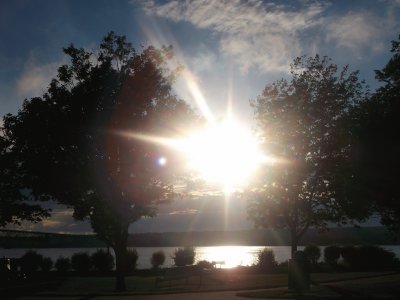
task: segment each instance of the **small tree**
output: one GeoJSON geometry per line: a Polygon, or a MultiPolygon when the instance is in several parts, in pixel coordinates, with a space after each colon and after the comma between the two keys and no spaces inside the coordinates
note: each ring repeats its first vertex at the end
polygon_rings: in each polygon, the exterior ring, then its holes
{"type": "Polygon", "coordinates": [[[71,263],[72,269],[73,269],[80,273],[84,273],[89,271],[92,267],[92,261],[88,253],[84,252],[80,252],[72,255],[71,259],[71,263]]]}
{"type": "Polygon", "coordinates": [[[174,254],[172,257],[176,266],[182,266],[191,265],[194,263],[195,259],[195,254],[196,256],[195,249],[192,247],[184,247],[186,248],[181,248],[175,249],[174,254]]]}
{"type": "Polygon", "coordinates": [[[93,264],[94,269],[98,271],[103,273],[111,271],[114,267],[114,257],[109,253],[101,249],[100,249],[91,255],[91,260],[93,264]]]}
{"type": "Polygon", "coordinates": [[[49,257],[44,257],[42,260],[40,267],[43,272],[48,272],[52,269],[53,265],[53,262],[51,258],[49,257]]]}
{"type": "Polygon", "coordinates": [[[62,257],[62,256],[58,258],[55,263],[55,268],[58,272],[63,273],[65,273],[71,269],[71,263],[69,258],[67,257],[62,257]]]}
{"type": "Polygon", "coordinates": [[[358,270],[360,266],[360,260],[358,259],[359,255],[359,248],[358,248],[354,246],[345,246],[341,248],[341,257],[342,255],[344,265],[349,268],[354,270],[358,270]]]}
{"type": "Polygon", "coordinates": [[[325,262],[334,267],[336,267],[341,254],[341,250],[340,247],[333,245],[331,246],[327,246],[324,250],[324,258],[325,262]]]}
{"type": "Polygon", "coordinates": [[[160,250],[153,253],[150,260],[151,264],[154,269],[158,269],[160,266],[164,264],[166,258],[165,253],[161,250],[160,250]]]}
{"type": "Polygon", "coordinates": [[[265,272],[270,273],[275,271],[278,265],[278,264],[275,258],[275,255],[272,249],[266,248],[262,249],[257,255],[257,266],[261,271],[265,272]]]}
{"type": "Polygon", "coordinates": [[[307,257],[312,265],[316,266],[321,256],[321,251],[319,247],[315,245],[309,245],[305,247],[304,252],[307,257]]]}
{"type": "Polygon", "coordinates": [[[35,251],[29,250],[21,257],[21,265],[22,271],[28,275],[31,275],[37,271],[41,265],[43,260],[43,256],[35,251]]]}
{"type": "Polygon", "coordinates": [[[127,270],[128,272],[132,272],[136,269],[137,265],[137,263],[139,256],[136,249],[129,249],[127,252],[127,270]]]}

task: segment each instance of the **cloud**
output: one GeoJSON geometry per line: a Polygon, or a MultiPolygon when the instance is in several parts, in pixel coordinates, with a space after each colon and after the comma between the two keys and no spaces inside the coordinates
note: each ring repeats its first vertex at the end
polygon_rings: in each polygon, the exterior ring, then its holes
{"type": "Polygon", "coordinates": [[[371,50],[377,52],[383,50],[386,46],[382,40],[382,36],[385,36],[388,31],[388,27],[392,27],[390,19],[384,20],[375,15],[369,11],[364,10],[360,11],[350,12],[339,18],[332,18],[327,27],[327,33],[326,40],[329,42],[333,41],[339,46],[348,48],[357,51],[371,50]]]}
{"type": "Polygon", "coordinates": [[[163,4],[159,4],[154,1],[141,1],[143,9],[147,15],[168,19],[175,22],[188,22],[198,28],[211,30],[213,34],[217,34],[221,36],[219,47],[221,52],[238,63],[243,71],[248,71],[251,67],[263,72],[286,70],[289,63],[295,56],[302,54],[303,47],[299,36],[300,32],[310,29],[321,23],[322,19],[320,15],[328,5],[319,3],[304,4],[299,8],[268,3],[259,0],[247,1],[234,0],[230,1],[211,1],[194,0],[184,2],[174,1],[163,4]]]}
{"type": "Polygon", "coordinates": [[[41,96],[46,90],[52,78],[56,76],[58,67],[63,63],[61,62],[52,62],[43,64],[39,64],[32,56],[25,64],[23,70],[19,76],[16,81],[16,88],[17,94],[21,97],[30,97],[41,96]]]}

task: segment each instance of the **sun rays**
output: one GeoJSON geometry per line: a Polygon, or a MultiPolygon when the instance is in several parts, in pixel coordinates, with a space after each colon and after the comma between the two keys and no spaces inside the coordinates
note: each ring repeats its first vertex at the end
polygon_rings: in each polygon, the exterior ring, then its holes
{"type": "MultiPolygon", "coordinates": [[[[263,164],[272,162],[270,158],[260,152],[260,142],[252,131],[246,126],[237,121],[233,115],[232,85],[227,86],[226,113],[222,118],[217,118],[211,110],[195,75],[188,66],[178,44],[172,35],[153,23],[149,26],[142,26],[149,41],[156,46],[162,46],[166,40],[174,42],[174,50],[175,58],[167,62],[170,69],[175,69],[179,66],[184,66],[180,74],[180,87],[176,89],[178,96],[194,104],[205,121],[204,127],[184,132],[179,136],[169,137],[130,132],[118,132],[124,136],[162,145],[174,149],[184,160],[182,162],[190,173],[215,186],[215,185],[228,196],[231,193],[247,184],[252,174],[263,164]]],[[[160,156],[156,162],[161,168],[169,163],[168,157],[160,156]]]]}

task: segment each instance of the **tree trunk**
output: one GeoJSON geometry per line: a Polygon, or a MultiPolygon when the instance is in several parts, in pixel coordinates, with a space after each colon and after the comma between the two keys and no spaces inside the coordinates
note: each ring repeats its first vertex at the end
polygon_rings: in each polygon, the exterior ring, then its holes
{"type": "Polygon", "coordinates": [[[126,287],[125,280],[126,271],[127,247],[127,237],[128,239],[127,229],[125,230],[121,230],[123,231],[120,237],[119,236],[117,241],[116,239],[114,250],[116,259],[116,278],[115,291],[118,292],[122,292],[126,291],[126,287]]]}
{"type": "Polygon", "coordinates": [[[298,239],[296,230],[294,229],[295,230],[291,230],[291,256],[292,260],[294,258],[294,254],[297,250],[298,243],[298,239]]]}

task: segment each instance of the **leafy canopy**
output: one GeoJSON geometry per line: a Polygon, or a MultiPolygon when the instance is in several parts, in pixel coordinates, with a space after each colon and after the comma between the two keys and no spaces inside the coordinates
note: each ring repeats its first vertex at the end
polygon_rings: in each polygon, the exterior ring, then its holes
{"type": "Polygon", "coordinates": [[[276,163],[265,168],[253,188],[249,193],[249,215],[256,225],[263,227],[290,228],[294,246],[309,226],[325,227],[328,221],[341,223],[347,222],[349,218],[363,218],[366,213],[357,203],[353,203],[340,188],[345,182],[346,165],[351,147],[351,138],[347,127],[350,109],[363,99],[362,83],[358,79],[357,72],[349,72],[347,66],[340,70],[328,57],[301,57],[294,60],[290,67],[291,80],[282,79],[266,86],[263,92],[252,104],[265,147],[265,152],[275,158],[276,163]]]}
{"type": "Polygon", "coordinates": [[[159,49],[149,46],[139,53],[125,39],[110,32],[104,39],[97,50],[92,52],[71,45],[63,50],[70,59],[70,63],[59,67],[57,77],[51,81],[47,91],[43,96],[25,100],[23,106],[16,115],[7,115],[4,119],[5,132],[12,142],[12,149],[21,167],[22,173],[20,180],[35,200],[55,200],[74,209],[74,216],[79,219],[89,218],[95,231],[112,246],[117,236],[126,235],[128,226],[143,216],[152,216],[155,212],[155,204],[171,199],[174,194],[172,173],[178,173],[175,162],[178,158],[170,151],[154,144],[129,137],[130,133],[143,134],[178,135],[193,117],[191,109],[184,101],[177,99],[170,89],[177,70],[170,70],[166,64],[172,57],[172,50],[169,46],[159,49]],[[162,155],[168,157],[168,164],[162,168],[156,160],[162,155]]]}

